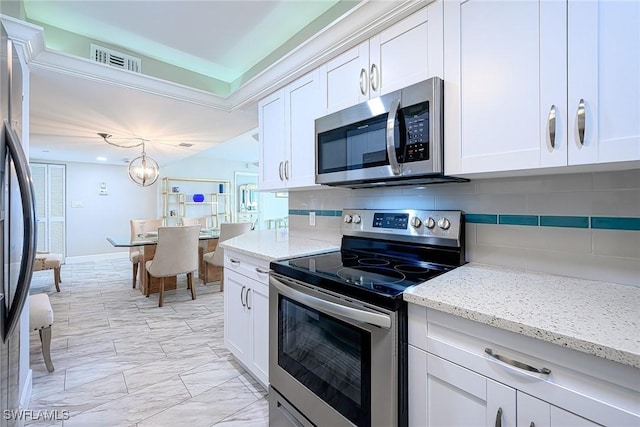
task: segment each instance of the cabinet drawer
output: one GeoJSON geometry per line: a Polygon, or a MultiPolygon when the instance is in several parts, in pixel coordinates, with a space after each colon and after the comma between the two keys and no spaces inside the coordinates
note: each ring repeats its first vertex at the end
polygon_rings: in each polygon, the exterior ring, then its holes
{"type": "Polygon", "coordinates": [[[257,281],[264,283],[268,283],[269,261],[256,258],[236,252],[225,250],[224,267],[227,271],[232,271],[257,281]]]}
{"type": "MultiPolygon", "coordinates": [[[[427,324],[426,351],[470,370],[591,420],[604,425],[640,425],[640,409],[638,405],[640,374],[639,369],[613,362],[547,342],[507,331],[435,310],[426,309],[427,324]],[[489,347],[493,353],[536,368],[546,368],[550,370],[549,374],[532,373],[497,360],[484,351],[489,347]]],[[[415,331],[408,336],[417,336],[422,333],[415,331]]],[[[420,309],[413,312],[422,318],[420,309]]]]}

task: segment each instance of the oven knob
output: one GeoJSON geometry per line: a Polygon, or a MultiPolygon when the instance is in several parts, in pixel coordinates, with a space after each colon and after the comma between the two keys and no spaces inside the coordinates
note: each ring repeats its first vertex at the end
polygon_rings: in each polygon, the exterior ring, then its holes
{"type": "Polygon", "coordinates": [[[425,221],[425,225],[428,229],[432,229],[434,228],[436,224],[435,220],[431,217],[428,217],[425,221]]]}
{"type": "Polygon", "coordinates": [[[438,225],[441,229],[446,230],[448,230],[449,229],[451,225],[450,220],[448,220],[445,216],[438,221],[438,225]]]}
{"type": "Polygon", "coordinates": [[[348,214],[346,214],[343,219],[344,222],[347,223],[351,223],[352,221],[352,216],[348,214]]]}
{"type": "Polygon", "coordinates": [[[352,220],[354,224],[359,224],[361,221],[361,217],[359,215],[355,214],[354,216],[353,214],[353,218],[352,220]]]}
{"type": "Polygon", "coordinates": [[[411,225],[415,228],[419,228],[422,224],[422,221],[417,217],[412,217],[411,221],[411,225]]]}

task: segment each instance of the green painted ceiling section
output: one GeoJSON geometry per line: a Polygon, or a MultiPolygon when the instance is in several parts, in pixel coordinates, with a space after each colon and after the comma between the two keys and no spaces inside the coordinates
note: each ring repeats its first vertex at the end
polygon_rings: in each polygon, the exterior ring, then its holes
{"type": "Polygon", "coordinates": [[[150,0],[114,1],[23,0],[25,19],[44,28],[46,48],[88,59],[91,42],[142,59],[142,74],[178,83],[224,96],[231,94],[243,84],[357,5],[360,0],[287,0],[283,1],[249,0],[234,1],[210,0],[154,1],[150,0]],[[149,20],[162,28],[161,37],[155,40],[150,39],[138,28],[148,25],[149,20]],[[184,16],[185,11],[192,10],[188,3],[200,3],[209,16],[184,16]],[[218,40],[201,39],[203,34],[217,34],[222,34],[218,40]],[[192,53],[181,49],[185,40],[189,40],[188,46],[192,53]],[[174,39],[182,40],[173,44],[174,39]]]}

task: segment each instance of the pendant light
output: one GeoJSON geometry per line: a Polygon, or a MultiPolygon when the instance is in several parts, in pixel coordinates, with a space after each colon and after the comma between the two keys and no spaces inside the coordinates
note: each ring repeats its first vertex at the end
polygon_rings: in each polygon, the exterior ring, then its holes
{"type": "Polygon", "coordinates": [[[131,181],[140,186],[146,187],[155,183],[159,176],[159,165],[155,160],[147,156],[145,150],[145,140],[141,138],[134,138],[134,142],[130,143],[116,143],[110,139],[112,135],[105,133],[98,133],[99,136],[103,138],[104,141],[111,145],[121,148],[133,148],[142,146],[142,151],[141,156],[139,156],[130,161],[128,167],[128,174],[131,181]]]}

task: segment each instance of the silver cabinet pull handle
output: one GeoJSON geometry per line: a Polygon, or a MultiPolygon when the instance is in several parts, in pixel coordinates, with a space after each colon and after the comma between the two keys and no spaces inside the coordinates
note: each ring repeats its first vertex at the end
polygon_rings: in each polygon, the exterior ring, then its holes
{"type": "Polygon", "coordinates": [[[555,105],[552,105],[549,113],[548,120],[549,133],[550,143],[552,149],[555,149],[556,130],[556,110],[555,105]]]}
{"type": "Polygon", "coordinates": [[[246,288],[246,286],[242,286],[241,293],[240,297],[242,306],[245,307],[245,303],[243,298],[243,294],[246,288]]]}
{"type": "Polygon", "coordinates": [[[234,264],[240,264],[240,262],[241,261],[237,260],[230,258],[229,261],[234,264]]]}
{"type": "Polygon", "coordinates": [[[391,104],[389,113],[388,114],[386,130],[386,147],[390,165],[393,175],[399,175],[401,173],[399,164],[397,159],[395,145],[395,121],[400,105],[400,99],[395,99],[391,104]]]}
{"type": "Polygon", "coordinates": [[[501,407],[499,407],[497,412],[496,414],[495,427],[501,427],[502,413],[503,411],[501,407]]]}
{"type": "Polygon", "coordinates": [[[579,139],[580,145],[584,147],[585,137],[586,113],[584,99],[580,99],[578,106],[577,115],[577,119],[579,139]]]}
{"type": "Polygon", "coordinates": [[[485,348],[485,353],[491,357],[507,365],[521,369],[525,371],[530,372],[547,375],[548,375],[552,372],[548,368],[536,368],[524,363],[509,358],[505,356],[494,353],[491,348],[485,348]]]}
{"type": "Polygon", "coordinates": [[[371,66],[370,75],[370,80],[371,90],[374,91],[378,91],[379,87],[379,75],[378,68],[376,64],[372,64],[371,66]]]}
{"type": "Polygon", "coordinates": [[[366,69],[362,68],[360,74],[360,81],[359,79],[361,93],[362,95],[366,95],[367,91],[367,87],[366,80],[367,80],[366,73],[367,73],[366,69]]]}
{"type": "Polygon", "coordinates": [[[284,180],[283,175],[283,164],[282,160],[279,164],[279,177],[282,182],[284,180]]]}
{"type": "Polygon", "coordinates": [[[284,175],[286,180],[289,180],[289,162],[287,159],[284,164],[284,175]]]}
{"type": "Polygon", "coordinates": [[[535,427],[535,422],[531,421],[533,422],[531,422],[529,427],[535,427]]]}
{"type": "Polygon", "coordinates": [[[246,306],[250,311],[251,307],[249,304],[248,297],[251,290],[251,288],[247,288],[247,290],[245,294],[245,298],[246,306]]]}
{"type": "Polygon", "coordinates": [[[256,267],[255,270],[257,273],[264,274],[268,274],[269,272],[267,269],[266,271],[260,268],[256,267]]]}

